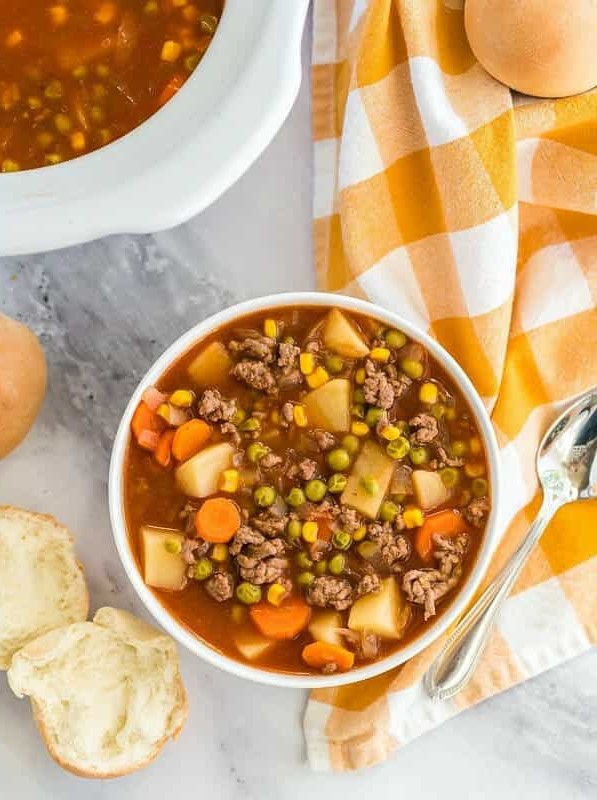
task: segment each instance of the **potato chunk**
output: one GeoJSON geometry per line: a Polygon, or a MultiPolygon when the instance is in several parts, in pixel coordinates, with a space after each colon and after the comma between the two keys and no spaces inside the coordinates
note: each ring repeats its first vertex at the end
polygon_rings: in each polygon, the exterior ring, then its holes
{"type": "Polygon", "coordinates": [[[345,432],[349,430],[350,422],[350,399],[351,389],[350,382],[345,379],[340,378],[331,380],[308,393],[304,399],[308,422],[311,427],[320,427],[331,432],[345,432]]]}
{"type": "Polygon", "coordinates": [[[325,346],[336,353],[348,358],[364,358],[369,352],[369,348],[363,337],[348,318],[339,309],[332,309],[329,314],[324,324],[323,333],[323,338],[325,346]]]}
{"type": "Polygon", "coordinates": [[[276,642],[263,636],[259,633],[255,631],[242,629],[234,637],[235,645],[240,654],[249,661],[254,661],[259,659],[275,646],[276,642]]]}
{"type": "Polygon", "coordinates": [[[308,629],[312,637],[317,641],[325,642],[331,644],[341,646],[345,645],[338,630],[343,627],[341,613],[331,610],[315,612],[308,629]]]}
{"type": "Polygon", "coordinates": [[[386,639],[399,639],[403,636],[410,617],[411,611],[395,578],[389,577],[382,581],[382,588],[379,593],[366,595],[355,602],[351,609],[347,626],[353,631],[360,632],[366,630],[386,639]]]}
{"type": "Polygon", "coordinates": [[[423,510],[430,510],[446,503],[450,497],[450,493],[444,484],[440,476],[437,472],[422,470],[415,470],[412,474],[412,481],[416,500],[423,510]]]}
{"type": "Polygon", "coordinates": [[[200,498],[209,496],[217,492],[221,473],[231,466],[234,449],[229,443],[224,442],[207,447],[178,467],[175,474],[178,485],[182,492],[188,496],[200,498]]]}
{"type": "Polygon", "coordinates": [[[226,379],[233,365],[232,361],[225,346],[220,341],[215,341],[210,344],[199,353],[189,366],[187,371],[191,379],[198,387],[203,388],[219,384],[226,379]]]}
{"type": "Polygon", "coordinates": [[[395,462],[386,456],[379,445],[371,441],[366,441],[354,463],[345,489],[341,496],[341,503],[352,507],[370,519],[376,518],[389,486],[395,466],[395,462]]]}
{"type": "Polygon", "coordinates": [[[186,583],[186,564],[181,554],[182,546],[185,536],[179,532],[168,529],[149,526],[143,526],[141,531],[144,577],[145,584],[156,588],[171,591],[179,591],[183,589],[186,583]]]}

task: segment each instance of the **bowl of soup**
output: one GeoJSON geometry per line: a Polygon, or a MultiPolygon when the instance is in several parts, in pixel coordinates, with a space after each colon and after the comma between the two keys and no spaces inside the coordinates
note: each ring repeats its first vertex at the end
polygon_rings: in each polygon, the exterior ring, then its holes
{"type": "Polygon", "coordinates": [[[487,566],[496,540],[495,520],[499,491],[497,446],[485,408],[462,369],[435,341],[396,315],[364,301],[321,293],[298,293],[251,300],[215,315],[183,335],[152,367],[129,402],[114,442],[109,484],[111,521],[118,552],[136,591],[153,616],[189,650],[222,669],[262,682],[301,687],[335,685],[372,677],[409,659],[437,638],[467,605],[487,566]]]}
{"type": "Polygon", "coordinates": [[[309,0],[288,3],[252,0],[249,10],[245,0],[30,0],[16,9],[9,3],[0,5],[0,255],[46,250],[118,232],[148,232],[176,225],[206,207],[239,177],[267,145],[284,120],[296,96],[301,79],[300,43],[309,0]]]}

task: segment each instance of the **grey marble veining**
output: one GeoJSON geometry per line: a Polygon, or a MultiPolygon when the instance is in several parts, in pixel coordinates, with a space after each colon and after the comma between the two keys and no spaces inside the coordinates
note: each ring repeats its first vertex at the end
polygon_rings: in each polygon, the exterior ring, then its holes
{"type": "MultiPolygon", "coordinates": [[[[234,301],[258,294],[313,287],[310,229],[311,174],[308,91],[305,85],[293,114],[265,155],[233,189],[200,217],[175,230],[145,237],[121,236],[47,255],[0,260],[0,311],[22,319],[40,335],[50,362],[50,387],[41,417],[23,446],[0,464],[0,501],[56,514],[73,529],[89,577],[93,608],[110,603],[143,613],[120,565],[111,539],[106,502],[106,482],[111,440],[122,411],[141,374],[165,347],[195,322],[234,301]]],[[[585,800],[597,797],[597,653],[592,653],[479,706],[408,746],[388,763],[363,775],[315,775],[304,767],[301,726],[305,694],[248,684],[218,671],[181,652],[182,667],[190,698],[190,719],[179,740],[146,770],[124,779],[102,783],[84,782],[59,770],[44,753],[25,702],[16,700],[0,678],[0,799],[47,800],[141,800],[217,793],[217,800],[303,800],[307,797],[349,800],[370,796],[464,799],[585,800]]]]}

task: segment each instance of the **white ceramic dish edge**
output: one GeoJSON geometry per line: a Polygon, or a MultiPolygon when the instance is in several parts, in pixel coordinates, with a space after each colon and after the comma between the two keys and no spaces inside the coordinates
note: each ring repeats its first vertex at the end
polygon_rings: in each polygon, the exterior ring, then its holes
{"type": "Polygon", "coordinates": [[[227,0],[217,34],[200,65],[177,95],[154,115],[124,137],[85,156],[50,167],[0,175],[0,256],[39,252],[69,246],[116,233],[149,233],[179,225],[209,206],[245,172],[269,144],[292,108],[301,83],[301,40],[310,0],[251,0],[251,14],[247,14],[246,0],[227,0]]]}
{"type": "Polygon", "coordinates": [[[342,685],[374,677],[403,663],[417,654],[439,637],[466,608],[488,566],[498,539],[497,519],[500,500],[500,484],[498,450],[494,432],[485,408],[472,384],[460,366],[438,343],[399,316],[376,305],[352,297],[314,292],[297,292],[262,297],[243,302],[218,313],[200,323],[184,334],[167,349],[144,376],[128,404],[115,437],[110,466],[109,483],[109,505],[113,535],[120,558],[132,584],[143,603],[159,624],[183,646],[209,663],[237,676],[266,684],[306,689],[342,685]],[[223,655],[202,642],[173,618],[144,583],[129,545],[123,507],[123,479],[122,468],[129,436],[131,418],[145,388],[155,383],[171,364],[192,346],[214,330],[237,318],[272,307],[331,306],[354,312],[368,314],[404,331],[412,338],[423,343],[462,389],[474,413],[485,444],[492,490],[492,509],[476,563],[453,602],[431,627],[404,648],[380,661],[344,674],[328,676],[310,676],[291,675],[258,669],[223,655]]]}

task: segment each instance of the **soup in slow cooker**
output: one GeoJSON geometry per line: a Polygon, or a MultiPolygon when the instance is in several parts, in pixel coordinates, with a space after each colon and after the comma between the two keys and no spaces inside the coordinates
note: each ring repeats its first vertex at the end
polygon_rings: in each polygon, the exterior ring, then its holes
{"type": "Polygon", "coordinates": [[[92,151],[129,132],[149,117],[178,91],[201,60],[213,38],[222,13],[224,0],[18,0],[0,3],[0,171],[11,172],[56,164],[92,151]]]}
{"type": "Polygon", "coordinates": [[[293,673],[341,672],[383,658],[426,629],[457,592],[479,549],[491,503],[484,448],[474,417],[461,390],[421,344],[369,317],[323,308],[273,309],[231,323],[197,344],[146,391],[134,415],[125,468],[125,508],[130,540],[145,580],[173,616],[218,651],[263,668],[293,673]]]}

